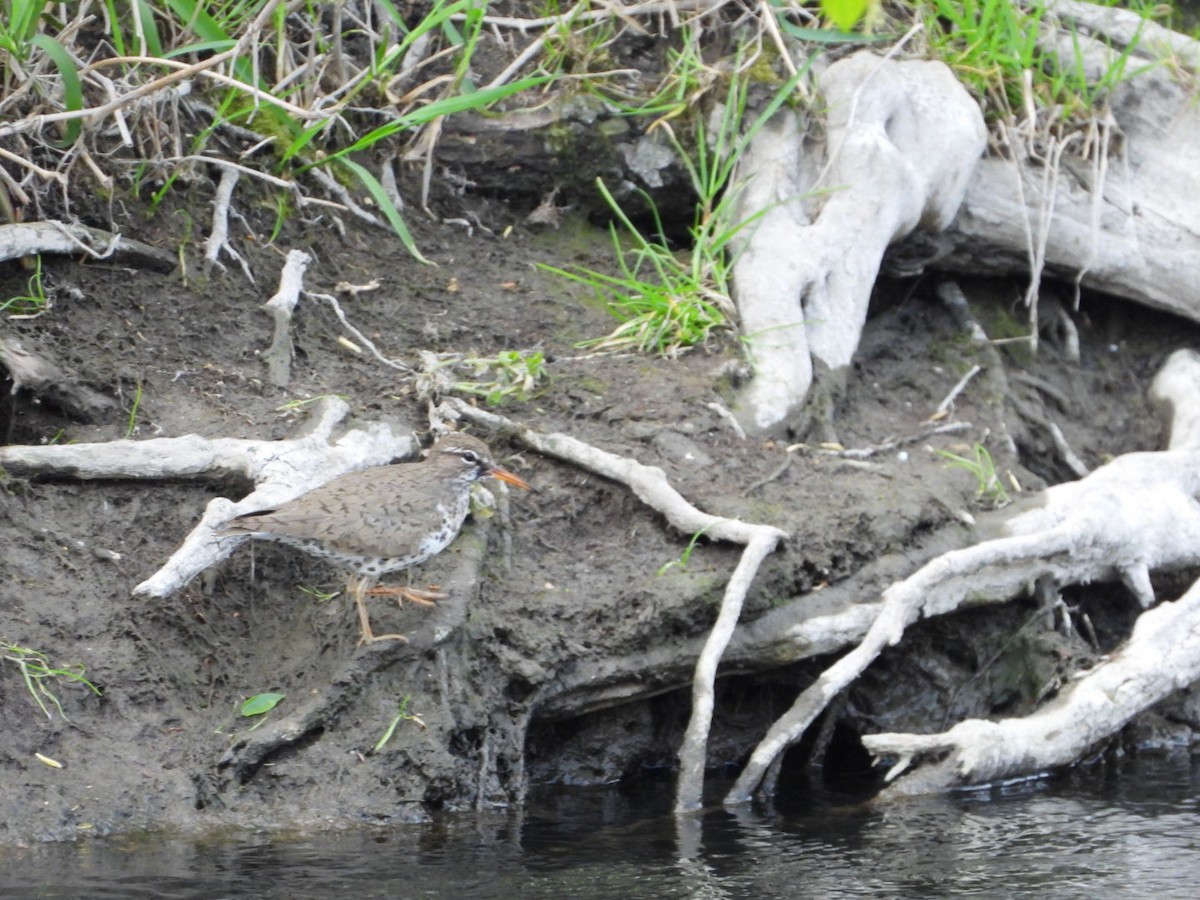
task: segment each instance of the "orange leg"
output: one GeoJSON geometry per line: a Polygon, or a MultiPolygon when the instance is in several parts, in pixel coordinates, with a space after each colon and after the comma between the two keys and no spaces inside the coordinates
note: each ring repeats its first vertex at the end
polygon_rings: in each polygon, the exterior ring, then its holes
{"type": "Polygon", "coordinates": [[[395,640],[407,643],[407,637],[402,634],[389,634],[375,635],[371,627],[366,603],[365,594],[373,592],[374,589],[367,589],[365,580],[352,575],[348,583],[348,588],[354,598],[358,613],[361,629],[361,635],[358,643],[360,646],[386,640],[395,640]]]}

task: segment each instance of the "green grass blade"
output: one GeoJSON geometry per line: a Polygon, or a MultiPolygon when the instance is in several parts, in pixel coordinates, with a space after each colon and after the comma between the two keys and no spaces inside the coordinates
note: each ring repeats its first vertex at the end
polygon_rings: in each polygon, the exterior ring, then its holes
{"type": "Polygon", "coordinates": [[[174,12],[179,22],[193,31],[204,40],[209,41],[229,40],[230,36],[212,16],[206,10],[207,4],[192,2],[188,0],[164,0],[164,4],[174,12]]]}
{"type": "Polygon", "coordinates": [[[104,0],[104,5],[107,11],[108,19],[111,24],[111,29],[110,36],[112,40],[114,49],[118,56],[126,56],[127,52],[123,32],[119,24],[120,18],[114,0],[104,0]]]}
{"type": "Polygon", "coordinates": [[[305,129],[294,139],[281,156],[280,162],[281,166],[300,153],[310,144],[314,137],[327,127],[331,120],[327,118],[319,121],[305,129]]]}
{"type": "Polygon", "coordinates": [[[20,58],[24,57],[22,45],[30,41],[34,34],[46,8],[49,4],[48,0],[35,0],[31,2],[24,0],[14,0],[9,7],[10,13],[7,27],[0,20],[0,33],[7,39],[5,43],[12,42],[7,48],[20,58]]]}
{"type": "MultiPolygon", "coordinates": [[[[438,4],[413,28],[405,34],[404,38],[378,61],[377,69],[384,70],[403,57],[412,43],[424,34],[439,28],[453,16],[468,11],[474,0],[458,0],[446,5],[438,4]]],[[[389,4],[394,21],[403,28],[404,24],[403,17],[396,12],[394,7],[389,4]]]]}
{"type": "MultiPolygon", "coordinates": [[[[165,0],[164,4],[174,12],[179,22],[192,30],[202,40],[183,50],[174,51],[173,55],[183,52],[199,52],[211,50],[220,52],[236,44],[236,38],[225,29],[206,9],[212,4],[197,3],[190,0],[165,0]]],[[[234,60],[234,71],[239,80],[247,84],[255,84],[253,69],[248,59],[241,57],[234,60]]]]}
{"type": "Polygon", "coordinates": [[[389,222],[404,246],[413,257],[422,263],[431,264],[419,251],[400,213],[379,181],[364,167],[348,159],[339,159],[340,163],[359,179],[389,222]]]}
{"type": "MultiPolygon", "coordinates": [[[[82,110],[84,106],[82,88],[75,62],[63,45],[53,38],[44,34],[37,34],[29,41],[48,55],[57,68],[63,81],[64,93],[64,103],[67,110],[73,111],[82,110]]],[[[60,147],[66,147],[74,144],[80,133],[82,124],[80,119],[67,120],[64,140],[55,144],[60,147]]]]}
{"type": "Polygon", "coordinates": [[[135,0],[138,7],[142,30],[147,52],[151,56],[160,58],[164,56],[161,40],[154,17],[154,10],[147,0],[135,0]]]}
{"type": "Polygon", "coordinates": [[[347,147],[331,153],[318,163],[310,163],[301,170],[324,164],[370,147],[387,137],[402,131],[416,128],[441,117],[469,110],[481,109],[500,99],[545,83],[551,80],[553,76],[538,76],[524,79],[508,84],[445,98],[413,111],[373,130],[347,147]]]}
{"type": "Polygon", "coordinates": [[[895,35],[883,34],[870,35],[829,29],[823,29],[800,26],[781,18],[778,22],[781,31],[799,40],[812,43],[830,45],[846,43],[879,43],[896,41],[895,35]]]}
{"type": "Polygon", "coordinates": [[[237,42],[229,37],[211,40],[194,43],[172,49],[164,54],[164,58],[171,59],[186,55],[201,53],[221,53],[233,47],[237,42]]]}

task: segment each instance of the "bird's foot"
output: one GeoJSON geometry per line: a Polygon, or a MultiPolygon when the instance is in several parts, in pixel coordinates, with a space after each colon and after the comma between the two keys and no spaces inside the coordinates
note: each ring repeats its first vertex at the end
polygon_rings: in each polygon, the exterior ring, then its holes
{"type": "Polygon", "coordinates": [[[365,591],[366,595],[377,596],[394,596],[398,605],[402,606],[404,601],[408,600],[419,605],[433,607],[438,601],[447,599],[448,595],[437,589],[438,585],[431,585],[430,589],[424,590],[410,587],[388,586],[375,586],[365,591]]]}
{"type": "Polygon", "coordinates": [[[365,593],[362,582],[351,580],[352,595],[354,599],[360,622],[361,635],[357,645],[362,646],[390,640],[407,643],[408,639],[405,635],[396,633],[377,635],[373,632],[369,619],[369,614],[366,603],[365,593]]]}
{"type": "Polygon", "coordinates": [[[396,633],[375,635],[369,628],[363,631],[358,642],[359,647],[385,641],[397,641],[403,643],[407,643],[408,639],[405,635],[396,633]]]}

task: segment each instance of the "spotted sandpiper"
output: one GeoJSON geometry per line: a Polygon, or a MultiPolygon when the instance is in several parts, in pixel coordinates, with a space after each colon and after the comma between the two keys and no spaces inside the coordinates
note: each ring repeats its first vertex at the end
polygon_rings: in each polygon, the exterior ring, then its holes
{"type": "Polygon", "coordinates": [[[494,477],[524,489],[531,488],[522,478],[494,463],[486,443],[472,436],[454,432],[436,442],[421,462],[379,466],[340,476],[274,509],[245,514],[232,519],[221,532],[279,541],[329,561],[351,573],[347,586],[356,603],[362,631],[360,645],[383,640],[408,640],[403,634],[373,634],[365,601],[366,594],[390,594],[429,606],[446,595],[409,588],[375,587],[381,576],[417,565],[445,549],[456,538],[468,513],[472,484],[485,477],[494,477]]]}

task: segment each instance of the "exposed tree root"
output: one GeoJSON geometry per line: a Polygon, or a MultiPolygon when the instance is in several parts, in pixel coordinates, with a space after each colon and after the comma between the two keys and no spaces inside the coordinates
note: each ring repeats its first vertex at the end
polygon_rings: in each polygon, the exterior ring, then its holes
{"type": "Polygon", "coordinates": [[[863,743],[876,758],[897,758],[888,775],[890,781],[916,765],[918,769],[892,787],[890,793],[908,794],[939,791],[963,784],[979,784],[1023,776],[1077,761],[1144,710],[1200,678],[1200,580],[1176,601],[1164,603],[1142,615],[1121,650],[1086,674],[1045,707],[1028,716],[997,721],[970,719],[940,734],[881,734],[864,736],[863,743]]]}
{"type": "Polygon", "coordinates": [[[754,136],[738,166],[737,182],[746,184],[738,203],[737,221],[753,221],[735,263],[737,306],[755,376],[744,395],[740,417],[747,429],[775,430],[801,411],[818,371],[836,378],[851,362],[866,317],[867,305],[886,248],[916,228],[937,232],[953,219],[975,166],[986,146],[982,113],[945,65],[933,62],[897,62],[862,51],[828,67],[819,81],[829,109],[824,142],[806,141],[793,111],[782,111],[754,136]]]}
{"type": "Polygon", "coordinates": [[[736,627],[748,589],[762,562],[788,534],[771,526],[724,519],[697,510],[671,486],[662,470],[614,455],[563,434],[544,435],[492,413],[483,411],[453,398],[445,404],[450,411],[501,432],[546,455],[557,457],[625,485],[644,503],[666,517],[672,526],[686,534],[703,531],[708,538],[742,544],[745,549],[725,588],[718,618],[699,653],[693,678],[692,712],[680,752],[680,771],[675,807],[677,812],[686,812],[700,807],[708,737],[711,726],[716,669],[736,627]]]}
{"type": "Polygon", "coordinates": [[[264,306],[274,317],[274,331],[271,346],[263,353],[268,365],[268,379],[272,384],[282,387],[289,383],[294,349],[291,334],[291,319],[302,289],[304,274],[312,258],[307,252],[292,249],[288,254],[282,271],[278,290],[264,306]]]}
{"type": "MultiPolygon", "coordinates": [[[[1078,481],[1052,486],[1037,498],[1039,505],[1009,517],[1002,537],[941,555],[884,591],[878,615],[860,644],[823,673],[768,731],[725,800],[730,804],[747,802],[785,749],[795,742],[835,697],[871,664],[886,647],[898,643],[908,626],[919,619],[945,614],[966,605],[1003,602],[1022,593],[1031,583],[1048,576],[1058,585],[1120,579],[1145,609],[1155,602],[1149,572],[1179,570],[1200,564],[1200,431],[1196,428],[1200,390],[1200,354],[1186,349],[1171,355],[1150,390],[1156,404],[1172,417],[1169,450],[1126,454],[1078,481]]],[[[953,770],[966,777],[977,771],[1011,773],[1020,765],[1025,774],[1066,761],[1061,747],[1094,744],[1098,734],[1087,729],[1079,740],[1065,735],[1054,752],[1040,753],[1031,726],[1024,731],[1032,738],[1017,751],[1010,745],[994,768],[978,768],[975,761],[985,755],[984,747],[969,746],[968,736],[991,742],[995,728],[989,723],[970,726],[941,742],[891,735],[877,747],[902,747],[910,758],[920,749],[954,745],[959,756],[953,770]]],[[[1157,684],[1170,677],[1161,670],[1141,676],[1154,681],[1147,688],[1129,687],[1142,697],[1141,710],[1161,697],[1157,684]]],[[[1157,616],[1138,639],[1166,633],[1157,616]]],[[[1197,602],[1188,601],[1166,621],[1190,615],[1197,602]]],[[[1125,723],[1135,710],[1108,717],[1114,729],[1125,723]]],[[[1131,674],[1155,669],[1139,658],[1131,674]]],[[[1086,710],[1088,694],[1083,694],[1072,710],[1086,710]]],[[[1183,671],[1200,670],[1200,661],[1187,660],[1183,671]]],[[[1196,639],[1193,652],[1200,653],[1200,639],[1196,639]]],[[[1200,629],[1188,619],[1188,628],[1200,629]]]]}
{"type": "Polygon", "coordinates": [[[66,371],[57,363],[44,354],[26,349],[18,340],[0,336],[0,369],[6,370],[12,382],[11,393],[26,390],[57,405],[76,421],[92,422],[118,405],[114,399],[91,388],[78,377],[66,371]]]}
{"type": "Polygon", "coordinates": [[[1192,274],[1200,246],[1200,217],[1191,198],[1196,194],[1200,172],[1194,162],[1200,143],[1200,117],[1188,79],[1179,75],[1179,63],[1192,67],[1200,56],[1200,42],[1168,31],[1132,12],[1068,0],[1056,0],[1046,6],[1056,14],[1043,18],[1040,44],[1057,49],[1063,71],[1086,71],[1094,84],[1103,72],[1121,68],[1124,73],[1106,93],[1093,129],[1067,139],[1032,133],[1032,125],[1009,133],[1003,156],[992,156],[980,162],[953,223],[933,240],[917,234],[904,245],[927,243],[926,254],[941,266],[977,274],[1012,274],[1031,279],[1030,301],[1036,298],[1037,275],[1044,274],[1200,321],[1200,288],[1192,274]],[[1143,61],[1126,69],[1118,54],[1136,44],[1129,59],[1143,61]]]}
{"type": "MultiPolygon", "coordinates": [[[[330,446],[331,432],[348,410],[341,400],[326,399],[309,434],[291,441],[275,442],[195,437],[42,447],[0,447],[0,465],[31,473],[68,473],[82,478],[179,477],[225,473],[253,478],[258,487],[238,504],[220,497],[211,501],[197,526],[163,568],[134,589],[136,593],[163,598],[183,586],[199,573],[227,556],[240,540],[215,536],[221,525],[240,512],[276,505],[346,470],[385,462],[412,449],[412,442],[395,438],[386,427],[350,432],[330,446]]],[[[625,485],[685,535],[702,531],[711,539],[739,542],[746,548],[727,585],[718,618],[699,653],[693,680],[693,712],[680,754],[682,773],[676,807],[683,812],[699,806],[713,705],[713,688],[717,667],[736,625],[749,587],[762,562],[787,535],[778,528],[719,518],[697,510],[671,487],[662,470],[610,454],[563,434],[542,435],[452,398],[440,408],[444,415],[467,418],[511,435],[537,451],[566,460],[625,485]]],[[[358,660],[300,710],[233,745],[221,763],[240,780],[248,780],[267,757],[319,729],[344,708],[352,692],[347,686],[364,673],[358,660]]],[[[429,626],[438,630],[423,642],[435,645],[453,631],[454,624],[443,616],[429,626]]],[[[370,649],[368,657],[378,669],[391,665],[389,650],[370,649]]],[[[450,616],[460,621],[465,614],[465,604],[450,616]]]]}
{"type": "Polygon", "coordinates": [[[205,244],[205,275],[209,274],[213,267],[225,268],[220,261],[220,255],[223,251],[239,263],[249,282],[254,283],[254,277],[244,257],[230,244],[228,235],[233,193],[240,177],[239,171],[232,167],[222,166],[221,176],[214,196],[212,226],[209,237],[205,244]]]}

